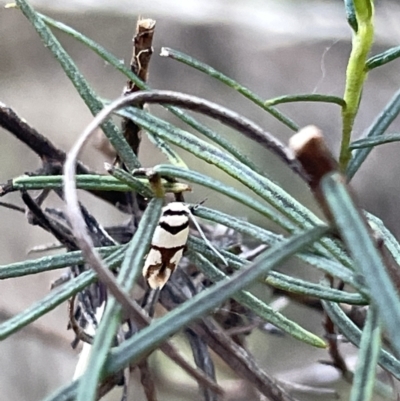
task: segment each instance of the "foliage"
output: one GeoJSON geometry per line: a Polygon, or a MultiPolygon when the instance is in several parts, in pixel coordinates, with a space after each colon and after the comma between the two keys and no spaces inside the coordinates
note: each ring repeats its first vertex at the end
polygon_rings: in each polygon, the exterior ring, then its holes
{"type": "MultiPolygon", "coordinates": [[[[0,267],[0,278],[4,279],[89,263],[92,267],[49,293],[44,299],[0,325],[0,338],[5,339],[95,282],[103,267],[119,271],[116,279],[104,279],[112,293],[94,340],[90,368],[82,378],[67,385],[46,399],[54,401],[67,400],[94,401],[100,382],[130,365],[136,365],[175,333],[203,322],[203,331],[208,327],[205,318],[231,298],[260,318],[273,324],[288,335],[315,347],[329,347],[335,364],[352,383],[352,401],[372,399],[377,365],[381,366],[396,378],[400,378],[400,341],[396,333],[400,323],[400,302],[397,283],[380,252],[385,247],[396,262],[400,262],[400,245],[376,217],[367,215],[369,225],[349,194],[348,187],[338,172],[322,178],[321,190],[334,220],[327,225],[293,197],[226,139],[181,110],[190,109],[217,119],[281,158],[287,167],[306,178],[284,145],[245,117],[206,100],[166,91],[153,91],[119,60],[95,42],[69,27],[37,12],[24,0],[17,0],[17,5],[57,60],[92,113],[115,109],[115,104],[101,99],[91,87],[49,28],[54,28],[77,39],[146,92],[137,92],[124,103],[161,103],[200,135],[195,135],[158,118],[145,110],[133,107],[120,108],[119,113],[142,128],[171,164],[154,166],[153,172],[162,178],[163,191],[179,194],[187,187],[179,181],[200,184],[236,201],[256,212],[264,219],[276,223],[287,233],[283,236],[217,211],[200,206],[193,211],[197,216],[223,226],[252,239],[266,248],[253,262],[227,248],[221,251],[230,268],[224,268],[219,259],[202,240],[194,237],[189,239],[187,257],[211,282],[206,289],[181,300],[179,305],[168,304],[167,296],[160,295],[160,301],[169,312],[147,324],[117,347],[112,346],[124,311],[133,314],[137,305],[125,295],[137,284],[145,255],[160,213],[162,203],[157,195],[148,205],[132,238],[125,244],[114,242],[90,245],[90,250],[77,250],[0,267]],[[359,348],[359,362],[354,372],[349,372],[331,352],[338,344],[331,331],[328,343],[278,312],[246,290],[256,281],[305,298],[316,297],[340,333],[359,348]],[[179,153],[171,148],[171,144],[216,167],[251,190],[245,193],[188,167],[179,153]],[[289,257],[296,257],[324,273],[319,284],[278,273],[272,270],[289,257]],[[360,330],[340,307],[341,303],[356,305],[370,305],[365,323],[360,330]],[[104,258],[96,269],[87,258],[89,254],[104,258]],[[382,331],[387,337],[394,353],[381,346],[382,331]],[[376,246],[375,236],[383,242],[382,247],[376,246]]],[[[289,95],[266,100],[208,65],[172,49],[164,49],[163,54],[220,81],[238,92],[296,132],[299,126],[275,107],[282,103],[304,101],[332,103],[342,109],[343,133],[340,158],[340,170],[350,181],[375,145],[400,139],[398,134],[387,135],[387,129],[400,111],[399,91],[376,118],[363,139],[351,143],[352,127],[362,100],[361,96],[367,74],[374,69],[394,60],[400,55],[398,46],[368,59],[373,39],[373,5],[371,0],[347,0],[345,5],[349,23],[353,30],[353,46],[348,65],[344,98],[320,94],[289,95]]],[[[76,187],[98,193],[126,194],[132,191],[151,198],[154,188],[147,178],[134,176],[129,173],[140,166],[140,162],[117,126],[105,118],[96,120],[114,147],[127,170],[109,167],[112,176],[92,174],[78,163],[76,187]]],[[[49,174],[16,177],[2,192],[22,191],[26,204],[30,201],[26,191],[33,189],[51,189],[61,194],[63,180],[59,173],[49,174]]],[[[280,385],[252,364],[246,374],[239,370],[261,392],[275,400],[293,399],[280,385]]],[[[96,226],[89,213],[83,210],[86,222],[96,226]]],[[[166,286],[166,292],[175,292],[173,283],[166,286]]],[[[231,343],[232,358],[240,358],[231,343]]],[[[205,391],[204,399],[216,399],[205,391]]],[[[66,155],[61,153],[58,161],[63,162],[66,155]]]]}

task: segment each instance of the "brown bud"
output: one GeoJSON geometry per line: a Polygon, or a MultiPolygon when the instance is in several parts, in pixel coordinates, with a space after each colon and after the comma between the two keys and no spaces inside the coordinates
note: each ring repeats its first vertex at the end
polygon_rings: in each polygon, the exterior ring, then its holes
{"type": "Polygon", "coordinates": [[[308,177],[308,182],[312,190],[315,190],[319,185],[320,181],[325,174],[338,170],[338,165],[336,161],[333,157],[325,143],[324,138],[321,132],[317,127],[311,125],[302,129],[296,134],[291,137],[289,142],[289,146],[302,166],[308,177]]]}
{"type": "Polygon", "coordinates": [[[308,183],[316,199],[328,220],[332,222],[332,217],[324,198],[320,188],[320,183],[323,176],[327,174],[338,170],[338,164],[327,147],[322,132],[316,127],[311,125],[302,129],[290,138],[289,145],[290,149],[294,152],[295,156],[300,163],[303,169],[307,175],[308,183]]]}

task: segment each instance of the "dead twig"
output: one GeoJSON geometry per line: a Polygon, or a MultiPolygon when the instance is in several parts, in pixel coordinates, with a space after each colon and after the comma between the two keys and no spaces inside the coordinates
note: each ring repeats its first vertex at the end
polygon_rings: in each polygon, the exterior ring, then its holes
{"type": "MultiPolygon", "coordinates": [[[[132,57],[130,65],[131,71],[139,77],[143,82],[147,82],[148,78],[148,70],[151,57],[153,51],[152,44],[155,27],[155,21],[151,19],[145,19],[139,18],[136,29],[136,33],[133,39],[134,44],[132,57]]],[[[122,130],[124,136],[134,152],[137,156],[141,138],[140,132],[141,128],[128,118],[122,118],[122,130]]],[[[126,96],[140,90],[133,81],[129,80],[124,90],[123,95],[126,96]]]]}
{"type": "Polygon", "coordinates": [[[138,365],[138,366],[140,373],[140,379],[147,401],[157,401],[156,387],[155,386],[154,378],[149,367],[147,359],[143,359],[138,365]]]}
{"type": "MultiPolygon", "coordinates": [[[[36,172],[35,175],[61,174],[62,167],[66,158],[66,153],[58,148],[47,138],[42,135],[27,123],[24,119],[20,118],[14,110],[3,103],[0,102],[0,126],[8,131],[20,141],[29,147],[42,161],[43,167],[36,172]]],[[[124,193],[108,191],[95,191],[88,191],[100,199],[102,199],[118,208],[120,210],[125,211],[127,199],[124,193]]],[[[8,193],[15,191],[11,179],[6,183],[0,185],[0,197],[8,193]]],[[[77,161],[76,169],[78,174],[95,174],[81,162],[77,161]]]]}
{"type": "Polygon", "coordinates": [[[78,340],[82,341],[89,344],[93,344],[93,337],[85,332],[80,326],[76,320],[75,317],[75,301],[76,295],[74,295],[68,302],[69,325],[69,326],[74,332],[76,336],[76,341],[75,339],[74,343],[78,340]]]}

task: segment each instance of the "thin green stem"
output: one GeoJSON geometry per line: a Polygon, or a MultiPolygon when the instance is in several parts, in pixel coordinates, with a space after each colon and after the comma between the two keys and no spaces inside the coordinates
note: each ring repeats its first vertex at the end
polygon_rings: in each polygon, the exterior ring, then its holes
{"type": "Polygon", "coordinates": [[[347,106],[342,109],[342,140],[339,160],[341,172],[344,172],[351,158],[350,142],[353,125],[359,106],[363,87],[367,74],[366,61],[372,45],[374,37],[373,13],[373,5],[372,0],[354,0],[353,3],[357,21],[357,31],[353,33],[352,49],[347,67],[346,78],[346,83],[344,95],[344,100],[347,106]]]}
{"type": "MultiPolygon", "coordinates": [[[[133,190],[146,197],[152,197],[152,191],[147,179],[134,177],[130,174],[114,167],[110,167],[110,173],[113,176],[103,175],[76,175],[77,188],[87,190],[93,191],[97,190],[102,191],[108,191],[129,192],[133,190]]],[[[21,190],[59,189],[63,187],[63,176],[21,176],[12,180],[12,190],[16,191],[21,190]]],[[[165,192],[176,193],[181,193],[185,191],[191,191],[190,187],[186,184],[176,182],[167,182],[162,179],[162,184],[165,192]]]]}
{"type": "Polygon", "coordinates": [[[368,137],[352,142],[350,146],[352,150],[357,149],[370,148],[389,143],[394,142],[396,142],[400,141],[400,134],[398,133],[391,133],[393,134],[388,134],[377,137],[368,137]]]}
{"type": "Polygon", "coordinates": [[[168,48],[162,48],[160,55],[171,58],[203,72],[207,75],[217,79],[224,84],[234,89],[241,94],[269,113],[292,130],[297,131],[299,130],[299,126],[293,121],[276,109],[270,106],[265,104],[264,100],[249,89],[222,73],[212,67],[193,58],[181,52],[168,48]]]}
{"type": "Polygon", "coordinates": [[[372,57],[367,61],[366,66],[368,70],[372,70],[373,69],[384,65],[400,57],[400,46],[396,46],[372,57]]]}
{"type": "Polygon", "coordinates": [[[343,98],[335,96],[320,94],[298,94],[296,95],[286,95],[278,97],[266,101],[263,103],[267,106],[273,106],[279,104],[297,102],[320,102],[337,104],[343,108],[347,105],[346,104],[343,98]]]}

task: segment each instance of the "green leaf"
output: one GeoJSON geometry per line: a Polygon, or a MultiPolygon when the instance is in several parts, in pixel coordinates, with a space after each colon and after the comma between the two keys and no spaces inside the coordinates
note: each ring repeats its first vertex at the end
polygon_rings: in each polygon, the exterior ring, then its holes
{"type": "MultiPolygon", "coordinates": [[[[327,227],[317,227],[295,236],[272,248],[259,257],[249,268],[237,273],[230,278],[222,281],[197,295],[145,328],[123,343],[116,349],[112,351],[106,366],[106,374],[111,374],[122,369],[130,363],[134,364],[144,355],[156,348],[159,344],[184,327],[213,309],[237,292],[248,286],[253,282],[293,254],[316,241],[327,232],[327,227]]],[[[76,382],[73,383],[52,394],[46,401],[72,401],[76,393],[76,382]]]]}
{"type": "MultiPolygon", "coordinates": [[[[142,81],[128,68],[117,58],[97,43],[68,26],[44,15],[39,14],[45,23],[58,29],[76,39],[92,50],[108,63],[121,72],[132,81],[141,89],[151,89],[148,85],[142,81]]],[[[230,141],[225,139],[186,113],[182,112],[179,108],[175,107],[167,106],[168,110],[190,126],[206,137],[210,139],[244,163],[258,172],[258,167],[247,157],[230,141]]],[[[149,134],[150,138],[155,144],[167,157],[171,164],[182,167],[186,167],[186,165],[176,152],[166,143],[159,138],[149,134]]]]}
{"type": "Polygon", "coordinates": [[[351,390],[350,401],[367,401],[371,399],[373,392],[380,348],[381,340],[381,332],[379,322],[379,314],[377,308],[373,305],[371,305],[368,310],[365,324],[362,335],[356,370],[355,371],[353,381],[353,385],[351,390]]]}
{"type": "Polygon", "coordinates": [[[355,11],[354,6],[353,0],[344,0],[345,9],[348,22],[350,26],[353,30],[356,34],[358,30],[358,27],[356,15],[355,11]]]}
{"type": "Polygon", "coordinates": [[[350,147],[353,151],[355,149],[370,148],[383,144],[400,141],[400,134],[394,133],[390,134],[382,135],[378,137],[369,137],[358,140],[351,143],[350,147]]]}
{"type": "Polygon", "coordinates": [[[366,67],[369,70],[382,66],[400,57],[400,46],[396,46],[381,53],[374,56],[367,60],[366,67]]]}
{"type": "MultiPolygon", "coordinates": [[[[325,258],[299,252],[296,256],[307,263],[330,275],[336,277],[345,283],[350,285],[362,293],[362,295],[356,294],[351,294],[336,290],[330,292],[327,290],[323,291],[322,286],[317,284],[310,283],[297,278],[291,277],[275,271],[271,271],[266,279],[261,281],[286,290],[301,293],[312,296],[319,292],[323,299],[330,299],[339,302],[344,302],[352,304],[365,304],[369,298],[364,294],[368,292],[363,285],[354,276],[353,272],[334,261],[329,260],[325,258]]],[[[191,236],[187,243],[187,248],[191,251],[200,253],[216,263],[221,262],[217,254],[203,241],[195,237],[191,236]]],[[[250,262],[242,258],[224,250],[220,250],[220,252],[228,262],[229,266],[234,269],[239,270],[248,266],[250,262]]]]}
{"type": "MultiPolygon", "coordinates": [[[[51,270],[54,270],[74,265],[83,263],[84,261],[81,250],[52,256],[47,256],[33,260],[28,260],[11,264],[0,266],[0,280],[24,276],[26,275],[35,274],[51,270]]],[[[124,246],[112,246],[106,247],[96,248],[96,250],[102,257],[106,257],[115,251],[122,248],[124,246]]]]}
{"type": "MultiPolygon", "coordinates": [[[[233,296],[233,297],[237,302],[247,307],[260,317],[276,326],[293,337],[303,342],[316,347],[323,348],[327,346],[324,340],[303,328],[296,323],[290,320],[280,313],[247,291],[240,291],[233,296]]],[[[196,265],[208,278],[214,282],[218,282],[227,278],[228,276],[212,264],[209,260],[199,253],[195,253],[191,255],[196,265]]]]}
{"type": "MultiPolygon", "coordinates": [[[[96,281],[96,276],[92,269],[81,274],[60,287],[57,287],[53,290],[41,300],[29,307],[19,314],[0,324],[0,340],[2,340],[39,318],[73,296],[75,294],[81,291],[90,284],[96,281]]],[[[104,260],[111,269],[120,263],[125,247],[122,247],[114,252],[104,260]]]]}
{"type": "Polygon", "coordinates": [[[22,312],[15,316],[0,324],[0,340],[3,340],[12,334],[44,315],[75,294],[81,291],[90,284],[95,281],[95,275],[90,271],[86,271],[62,286],[58,287],[53,290],[41,300],[26,309],[22,312]]]}
{"type": "Polygon", "coordinates": [[[142,330],[134,336],[126,341],[116,350],[112,351],[110,360],[107,364],[107,373],[117,371],[125,366],[130,362],[136,362],[142,356],[156,347],[164,340],[194,320],[199,318],[216,307],[239,291],[247,287],[262,276],[266,274],[275,266],[281,263],[290,256],[316,241],[327,232],[328,228],[319,226],[294,236],[271,248],[261,255],[251,266],[236,273],[229,278],[219,282],[190,299],[166,315],[158,319],[151,325],[142,330]]]}
{"type": "MultiPolygon", "coordinates": [[[[233,229],[238,232],[244,235],[250,236],[264,244],[272,245],[280,242],[285,238],[281,235],[275,234],[255,225],[243,220],[224,213],[201,206],[197,206],[194,211],[194,215],[206,219],[233,229]]],[[[267,278],[267,282],[272,285],[281,286],[285,285],[285,288],[279,287],[287,290],[291,287],[295,291],[299,293],[303,293],[303,291],[311,291],[307,295],[314,296],[318,294],[324,299],[338,300],[336,302],[347,302],[351,304],[365,304],[368,298],[364,295],[354,294],[347,294],[341,291],[333,290],[329,295],[325,288],[317,284],[307,283],[295,278],[285,278],[279,273],[273,272],[270,274],[279,276],[282,280],[286,280],[284,285],[277,277],[277,281],[267,278]]],[[[337,262],[318,255],[303,252],[295,255],[304,262],[319,269],[328,274],[336,277],[364,293],[368,290],[359,281],[355,279],[352,271],[337,262]]],[[[233,260],[241,266],[248,262],[228,253],[224,253],[224,257],[229,260],[233,260]]],[[[192,238],[189,242],[189,246],[197,243],[197,238],[192,238]]],[[[201,250],[202,253],[207,252],[206,248],[201,250]]],[[[212,258],[217,262],[219,260],[212,258]]]]}
{"type": "Polygon", "coordinates": [[[253,197],[210,177],[192,170],[188,170],[169,165],[158,165],[153,168],[153,171],[160,174],[161,176],[181,179],[207,187],[227,196],[258,212],[281,226],[289,225],[294,230],[296,226],[292,225],[274,210],[268,206],[258,201],[253,197]]]}
{"type": "MultiPolygon", "coordinates": [[[[277,209],[282,214],[288,219],[286,221],[279,216],[276,212],[271,218],[272,221],[276,222],[288,231],[293,232],[297,230],[311,227],[322,223],[318,218],[299,202],[292,197],[278,185],[273,182],[266,177],[261,176],[230,155],[224,152],[212,145],[203,141],[189,133],[179,129],[157,118],[142,110],[129,108],[129,112],[125,110],[126,115],[133,121],[146,130],[151,132],[190,152],[199,158],[219,168],[246,186],[277,209]],[[294,221],[297,227],[292,225],[294,221]]],[[[323,246],[339,260],[344,263],[348,263],[348,259],[344,253],[335,242],[327,238],[322,240],[323,246]]]]}
{"type": "Polygon", "coordinates": [[[215,78],[226,85],[234,89],[269,113],[281,122],[294,131],[299,131],[299,126],[283,114],[274,108],[264,104],[264,100],[247,88],[241,85],[234,80],[204,63],[201,62],[181,52],[168,48],[162,48],[161,55],[171,58],[190,66],[206,74],[211,77],[215,78]]]}
{"type": "Polygon", "coordinates": [[[78,380],[73,381],[73,382],[63,386],[63,387],[57,390],[56,394],[52,394],[49,396],[44,400],[42,401],[75,401],[76,399],[76,394],[79,382],[79,380],[78,380]],[[53,396],[56,395],[56,397],[53,396]]]}
{"type": "Polygon", "coordinates": [[[331,103],[336,104],[342,107],[346,107],[345,101],[341,98],[336,96],[320,94],[316,94],[308,94],[286,95],[282,96],[271,99],[264,102],[265,106],[271,106],[279,104],[289,103],[296,102],[318,102],[331,103]]]}
{"type": "MultiPolygon", "coordinates": [[[[113,167],[110,171],[111,175],[76,175],[77,189],[127,192],[134,191],[146,197],[153,197],[153,192],[146,178],[138,178],[119,168],[113,167]]],[[[21,176],[12,180],[13,190],[56,189],[63,189],[63,177],[59,175],[55,176],[21,176]]],[[[162,181],[165,192],[181,193],[188,190],[187,186],[177,183],[162,181]]]]}
{"type": "MultiPolygon", "coordinates": [[[[346,315],[340,307],[340,306],[335,303],[326,301],[322,301],[324,309],[332,321],[339,329],[346,339],[356,346],[360,347],[362,332],[346,315]]],[[[383,349],[381,349],[379,355],[379,364],[386,370],[393,374],[398,379],[400,379],[400,361],[390,353],[383,349]]]]}
{"type": "Polygon", "coordinates": [[[172,149],[165,141],[158,137],[153,135],[153,134],[147,132],[146,134],[152,143],[165,155],[169,162],[173,165],[179,166],[183,168],[187,168],[187,164],[184,161],[175,150],[172,149]]]}
{"type": "MultiPolygon", "coordinates": [[[[94,190],[115,191],[128,192],[132,190],[132,188],[114,177],[106,175],[76,175],[77,189],[94,190]]],[[[23,176],[13,179],[12,183],[14,190],[26,190],[49,189],[59,189],[63,187],[63,177],[59,175],[55,176],[49,176],[23,176]]],[[[144,184],[139,181],[136,186],[136,189],[141,189],[144,184]]]]}
{"type": "MultiPolygon", "coordinates": [[[[74,62],[50,30],[43,21],[39,14],[24,0],[16,0],[16,4],[38,33],[45,45],[52,53],[57,60],[93,115],[96,115],[103,107],[101,100],[90,86],[79,70],[74,62]]],[[[104,132],[109,140],[130,170],[140,166],[140,164],[132,150],[121,133],[113,122],[107,121],[102,126],[104,132]]]]}
{"type": "MultiPolygon", "coordinates": [[[[389,102],[381,112],[375,119],[369,128],[368,128],[364,137],[367,138],[377,137],[385,133],[385,132],[393,121],[398,115],[400,111],[400,90],[395,93],[395,94],[389,102]]],[[[346,172],[346,176],[349,182],[358,170],[369,154],[372,148],[363,148],[355,152],[347,168],[346,172]]]]}
{"type": "Polygon", "coordinates": [[[344,303],[354,305],[367,305],[369,302],[365,296],[357,293],[350,293],[332,288],[319,284],[312,283],[307,281],[281,274],[277,272],[272,272],[265,280],[265,282],[272,286],[289,292],[308,296],[340,303],[344,303]]]}
{"type": "Polygon", "coordinates": [[[170,106],[166,106],[166,108],[179,118],[204,136],[218,145],[227,152],[234,156],[238,160],[256,172],[261,173],[260,167],[249,158],[249,157],[242,153],[241,148],[230,139],[226,139],[208,127],[203,124],[201,124],[195,119],[186,113],[182,112],[181,110],[176,107],[170,106]]]}
{"type": "Polygon", "coordinates": [[[105,61],[112,66],[117,70],[121,72],[129,78],[135,85],[144,90],[150,88],[143,81],[128,68],[124,64],[124,62],[116,57],[111,53],[106,50],[105,48],[86,36],[65,24],[61,22],[55,20],[43,14],[36,13],[46,24],[59,30],[74,38],[86,46],[97,54],[105,61]]]}
{"type": "Polygon", "coordinates": [[[364,211],[365,216],[366,216],[371,227],[374,231],[378,233],[380,237],[384,242],[384,244],[393,257],[397,264],[400,265],[400,245],[395,236],[388,230],[380,219],[373,215],[364,211]]]}
{"type": "MultiPolygon", "coordinates": [[[[142,179],[135,177],[130,173],[122,169],[113,166],[109,166],[108,171],[112,176],[123,182],[127,185],[132,189],[141,194],[143,197],[150,198],[154,196],[153,190],[152,190],[147,178],[142,181],[142,179]]],[[[161,182],[165,192],[181,193],[190,189],[187,186],[173,182],[169,182],[162,179],[161,182]]]]}
{"type": "Polygon", "coordinates": [[[400,338],[398,335],[398,327],[400,327],[400,299],[378,251],[373,240],[371,238],[367,225],[360,213],[355,206],[348,192],[342,176],[336,173],[334,174],[325,176],[322,181],[322,189],[328,206],[331,212],[338,229],[359,271],[369,288],[372,302],[377,305],[379,311],[390,338],[397,352],[400,353],[400,338]]]}
{"type": "Polygon", "coordinates": [[[125,111],[126,115],[133,121],[144,129],[188,151],[199,158],[209,163],[214,165],[249,188],[277,209],[285,216],[303,227],[308,227],[320,223],[320,220],[307,209],[284,191],[276,184],[267,178],[259,175],[242,163],[228,154],[216,147],[198,138],[186,131],[180,129],[164,121],[157,118],[142,110],[129,108],[129,112],[125,111]]]}

